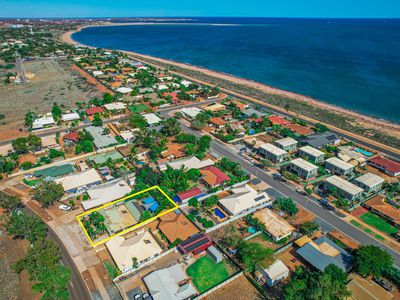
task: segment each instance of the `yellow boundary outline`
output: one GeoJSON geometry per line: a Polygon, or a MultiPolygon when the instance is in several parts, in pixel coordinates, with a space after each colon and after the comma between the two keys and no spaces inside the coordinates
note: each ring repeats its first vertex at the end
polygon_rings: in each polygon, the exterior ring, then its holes
{"type": "Polygon", "coordinates": [[[159,217],[175,210],[180,207],[158,186],[154,186],[133,194],[110,202],[102,205],[102,206],[89,210],[76,216],[77,219],[85,234],[93,248],[106,242],[115,237],[120,236],[124,234],[134,230],[147,224],[151,222],[159,217]],[[83,224],[81,220],[82,217],[96,211],[100,210],[131,198],[149,191],[153,190],[156,189],[162,193],[162,195],[166,197],[168,201],[172,203],[174,207],[162,212],[155,216],[149,219],[132,226],[118,233],[108,237],[96,243],[93,242],[83,224]]]}

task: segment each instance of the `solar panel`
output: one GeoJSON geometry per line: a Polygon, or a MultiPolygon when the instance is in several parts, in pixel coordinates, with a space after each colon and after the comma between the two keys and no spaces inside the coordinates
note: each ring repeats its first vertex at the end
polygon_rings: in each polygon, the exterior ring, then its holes
{"type": "Polygon", "coordinates": [[[183,247],[186,245],[190,244],[195,241],[199,239],[204,235],[200,234],[197,234],[195,235],[194,235],[181,243],[180,245],[183,247]]]}
{"type": "Polygon", "coordinates": [[[204,237],[204,238],[187,247],[185,247],[185,249],[187,252],[191,252],[196,249],[202,246],[203,245],[208,243],[209,241],[208,239],[204,237]]]}

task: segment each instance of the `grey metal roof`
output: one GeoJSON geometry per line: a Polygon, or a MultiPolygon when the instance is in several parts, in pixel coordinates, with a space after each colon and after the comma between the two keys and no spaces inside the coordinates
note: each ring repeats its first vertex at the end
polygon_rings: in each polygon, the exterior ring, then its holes
{"type": "Polygon", "coordinates": [[[250,108],[245,110],[244,109],[243,113],[248,116],[252,116],[254,113],[257,117],[261,117],[266,115],[266,114],[260,111],[250,108]]]}
{"type": "Polygon", "coordinates": [[[341,253],[336,256],[327,255],[323,253],[317,249],[310,243],[305,244],[305,245],[297,250],[297,253],[317,269],[323,272],[326,267],[330,264],[334,264],[346,272],[351,268],[351,256],[349,253],[329,239],[324,236],[313,241],[316,245],[320,245],[323,243],[327,243],[341,253]]]}
{"type": "Polygon", "coordinates": [[[325,145],[332,144],[334,141],[338,139],[337,135],[331,132],[327,132],[323,133],[317,133],[310,135],[300,141],[307,143],[316,148],[319,148],[325,145]]]}
{"type": "Polygon", "coordinates": [[[101,149],[99,148],[104,148],[111,145],[116,144],[118,143],[115,138],[108,134],[103,134],[104,130],[104,128],[102,127],[98,127],[90,126],[86,128],[86,131],[90,133],[94,139],[93,142],[96,147],[96,148],[101,149]]]}

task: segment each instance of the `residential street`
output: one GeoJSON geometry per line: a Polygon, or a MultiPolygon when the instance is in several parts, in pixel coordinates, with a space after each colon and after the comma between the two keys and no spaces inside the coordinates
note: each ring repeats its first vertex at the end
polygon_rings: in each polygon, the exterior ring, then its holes
{"type": "MultiPolygon", "coordinates": [[[[400,254],[360,230],[339,217],[333,212],[326,210],[318,203],[316,203],[316,199],[311,199],[311,197],[306,197],[300,194],[286,184],[275,180],[268,174],[243,158],[236,153],[235,150],[223,143],[213,138],[211,145],[211,148],[222,156],[226,157],[235,162],[240,163],[243,168],[250,173],[259,178],[286,196],[292,198],[297,204],[310,211],[334,228],[340,231],[361,244],[366,245],[370,244],[379,246],[387,251],[391,254],[394,260],[394,264],[398,267],[400,266],[400,254]]],[[[182,129],[187,132],[198,136],[202,135],[198,132],[193,130],[184,125],[181,125],[182,129]]]]}

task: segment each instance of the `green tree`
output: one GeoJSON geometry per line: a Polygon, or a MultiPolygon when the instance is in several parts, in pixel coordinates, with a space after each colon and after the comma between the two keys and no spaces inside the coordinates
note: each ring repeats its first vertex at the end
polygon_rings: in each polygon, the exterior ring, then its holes
{"type": "Polygon", "coordinates": [[[138,267],[138,259],[136,257],[132,257],[132,266],[134,269],[138,267]]]}
{"type": "Polygon", "coordinates": [[[239,246],[238,253],[239,258],[241,262],[245,265],[247,270],[254,271],[255,266],[259,263],[268,261],[273,260],[273,253],[274,253],[273,249],[267,248],[261,244],[252,242],[243,241],[239,246]]]}
{"type": "Polygon", "coordinates": [[[103,103],[106,104],[112,103],[113,101],[114,100],[112,95],[108,93],[104,93],[103,96],[103,103]]]}
{"type": "Polygon", "coordinates": [[[104,124],[103,123],[102,119],[99,114],[96,113],[94,116],[92,123],[93,126],[100,127],[104,124]]]}
{"type": "Polygon", "coordinates": [[[28,152],[28,148],[27,141],[25,137],[21,137],[12,141],[12,146],[14,151],[19,154],[23,154],[28,152]]]}
{"type": "Polygon", "coordinates": [[[151,218],[152,216],[152,214],[148,211],[146,210],[142,212],[140,218],[140,222],[146,221],[147,220],[151,218]]]}
{"type": "Polygon", "coordinates": [[[273,204],[273,208],[276,210],[281,210],[292,216],[296,215],[298,213],[298,209],[296,205],[292,199],[290,198],[278,198],[273,204]]]}
{"type": "Polygon", "coordinates": [[[147,127],[147,123],[145,119],[142,115],[135,113],[136,114],[132,114],[129,118],[129,123],[132,128],[136,128],[143,129],[147,127]]]}
{"type": "Polygon", "coordinates": [[[210,148],[211,138],[210,136],[206,135],[205,135],[201,137],[198,142],[198,152],[205,152],[210,148]]]}
{"type": "Polygon", "coordinates": [[[4,209],[9,212],[12,212],[20,206],[21,202],[20,198],[16,196],[8,195],[4,193],[0,192],[0,207],[4,209]]]}
{"type": "Polygon", "coordinates": [[[199,206],[199,203],[197,198],[193,197],[188,201],[189,206],[196,208],[200,207],[199,206]]]}
{"type": "Polygon", "coordinates": [[[42,182],[34,191],[34,196],[36,200],[40,203],[42,207],[47,207],[51,205],[56,201],[60,200],[64,194],[64,191],[61,185],[53,182],[42,182]]]}
{"type": "Polygon", "coordinates": [[[326,125],[320,123],[316,123],[314,127],[314,130],[317,132],[324,132],[328,131],[328,129],[326,125]]]}
{"type": "Polygon", "coordinates": [[[189,169],[187,172],[187,178],[188,180],[197,182],[199,179],[201,175],[200,171],[197,169],[189,169]]]}
{"type": "Polygon", "coordinates": [[[186,145],[184,146],[186,154],[191,155],[193,155],[196,151],[197,146],[196,145],[191,143],[186,143],[188,144],[184,144],[186,145]]]}
{"type": "Polygon", "coordinates": [[[316,222],[312,221],[306,221],[302,223],[299,228],[301,233],[305,235],[311,236],[313,233],[319,229],[319,225],[316,222]]]}
{"type": "Polygon", "coordinates": [[[53,149],[50,149],[49,153],[49,157],[52,159],[59,157],[63,157],[64,156],[64,152],[56,149],[51,148],[53,149]]]}
{"type": "Polygon", "coordinates": [[[59,120],[61,118],[62,112],[61,108],[59,107],[57,103],[54,103],[51,111],[53,116],[55,120],[59,120]]]}
{"type": "Polygon", "coordinates": [[[31,134],[27,137],[27,144],[29,148],[29,149],[34,150],[38,149],[42,146],[42,142],[41,138],[35,135],[31,134]]]}
{"type": "Polygon", "coordinates": [[[18,238],[22,238],[26,239],[32,243],[37,240],[45,237],[47,232],[47,228],[43,221],[37,217],[32,215],[28,215],[23,212],[21,213],[13,213],[8,221],[6,225],[7,232],[11,235],[18,238]]]}
{"type": "Polygon", "coordinates": [[[372,275],[376,277],[381,277],[383,272],[388,270],[392,267],[393,263],[393,259],[389,253],[382,249],[376,246],[372,245],[363,245],[358,248],[355,252],[354,257],[354,267],[356,272],[365,277],[367,277],[372,275]]]}
{"type": "Polygon", "coordinates": [[[178,120],[174,118],[169,118],[165,120],[164,119],[163,126],[161,129],[161,132],[167,136],[174,136],[178,135],[181,131],[181,129],[180,124],[178,120]]]}

